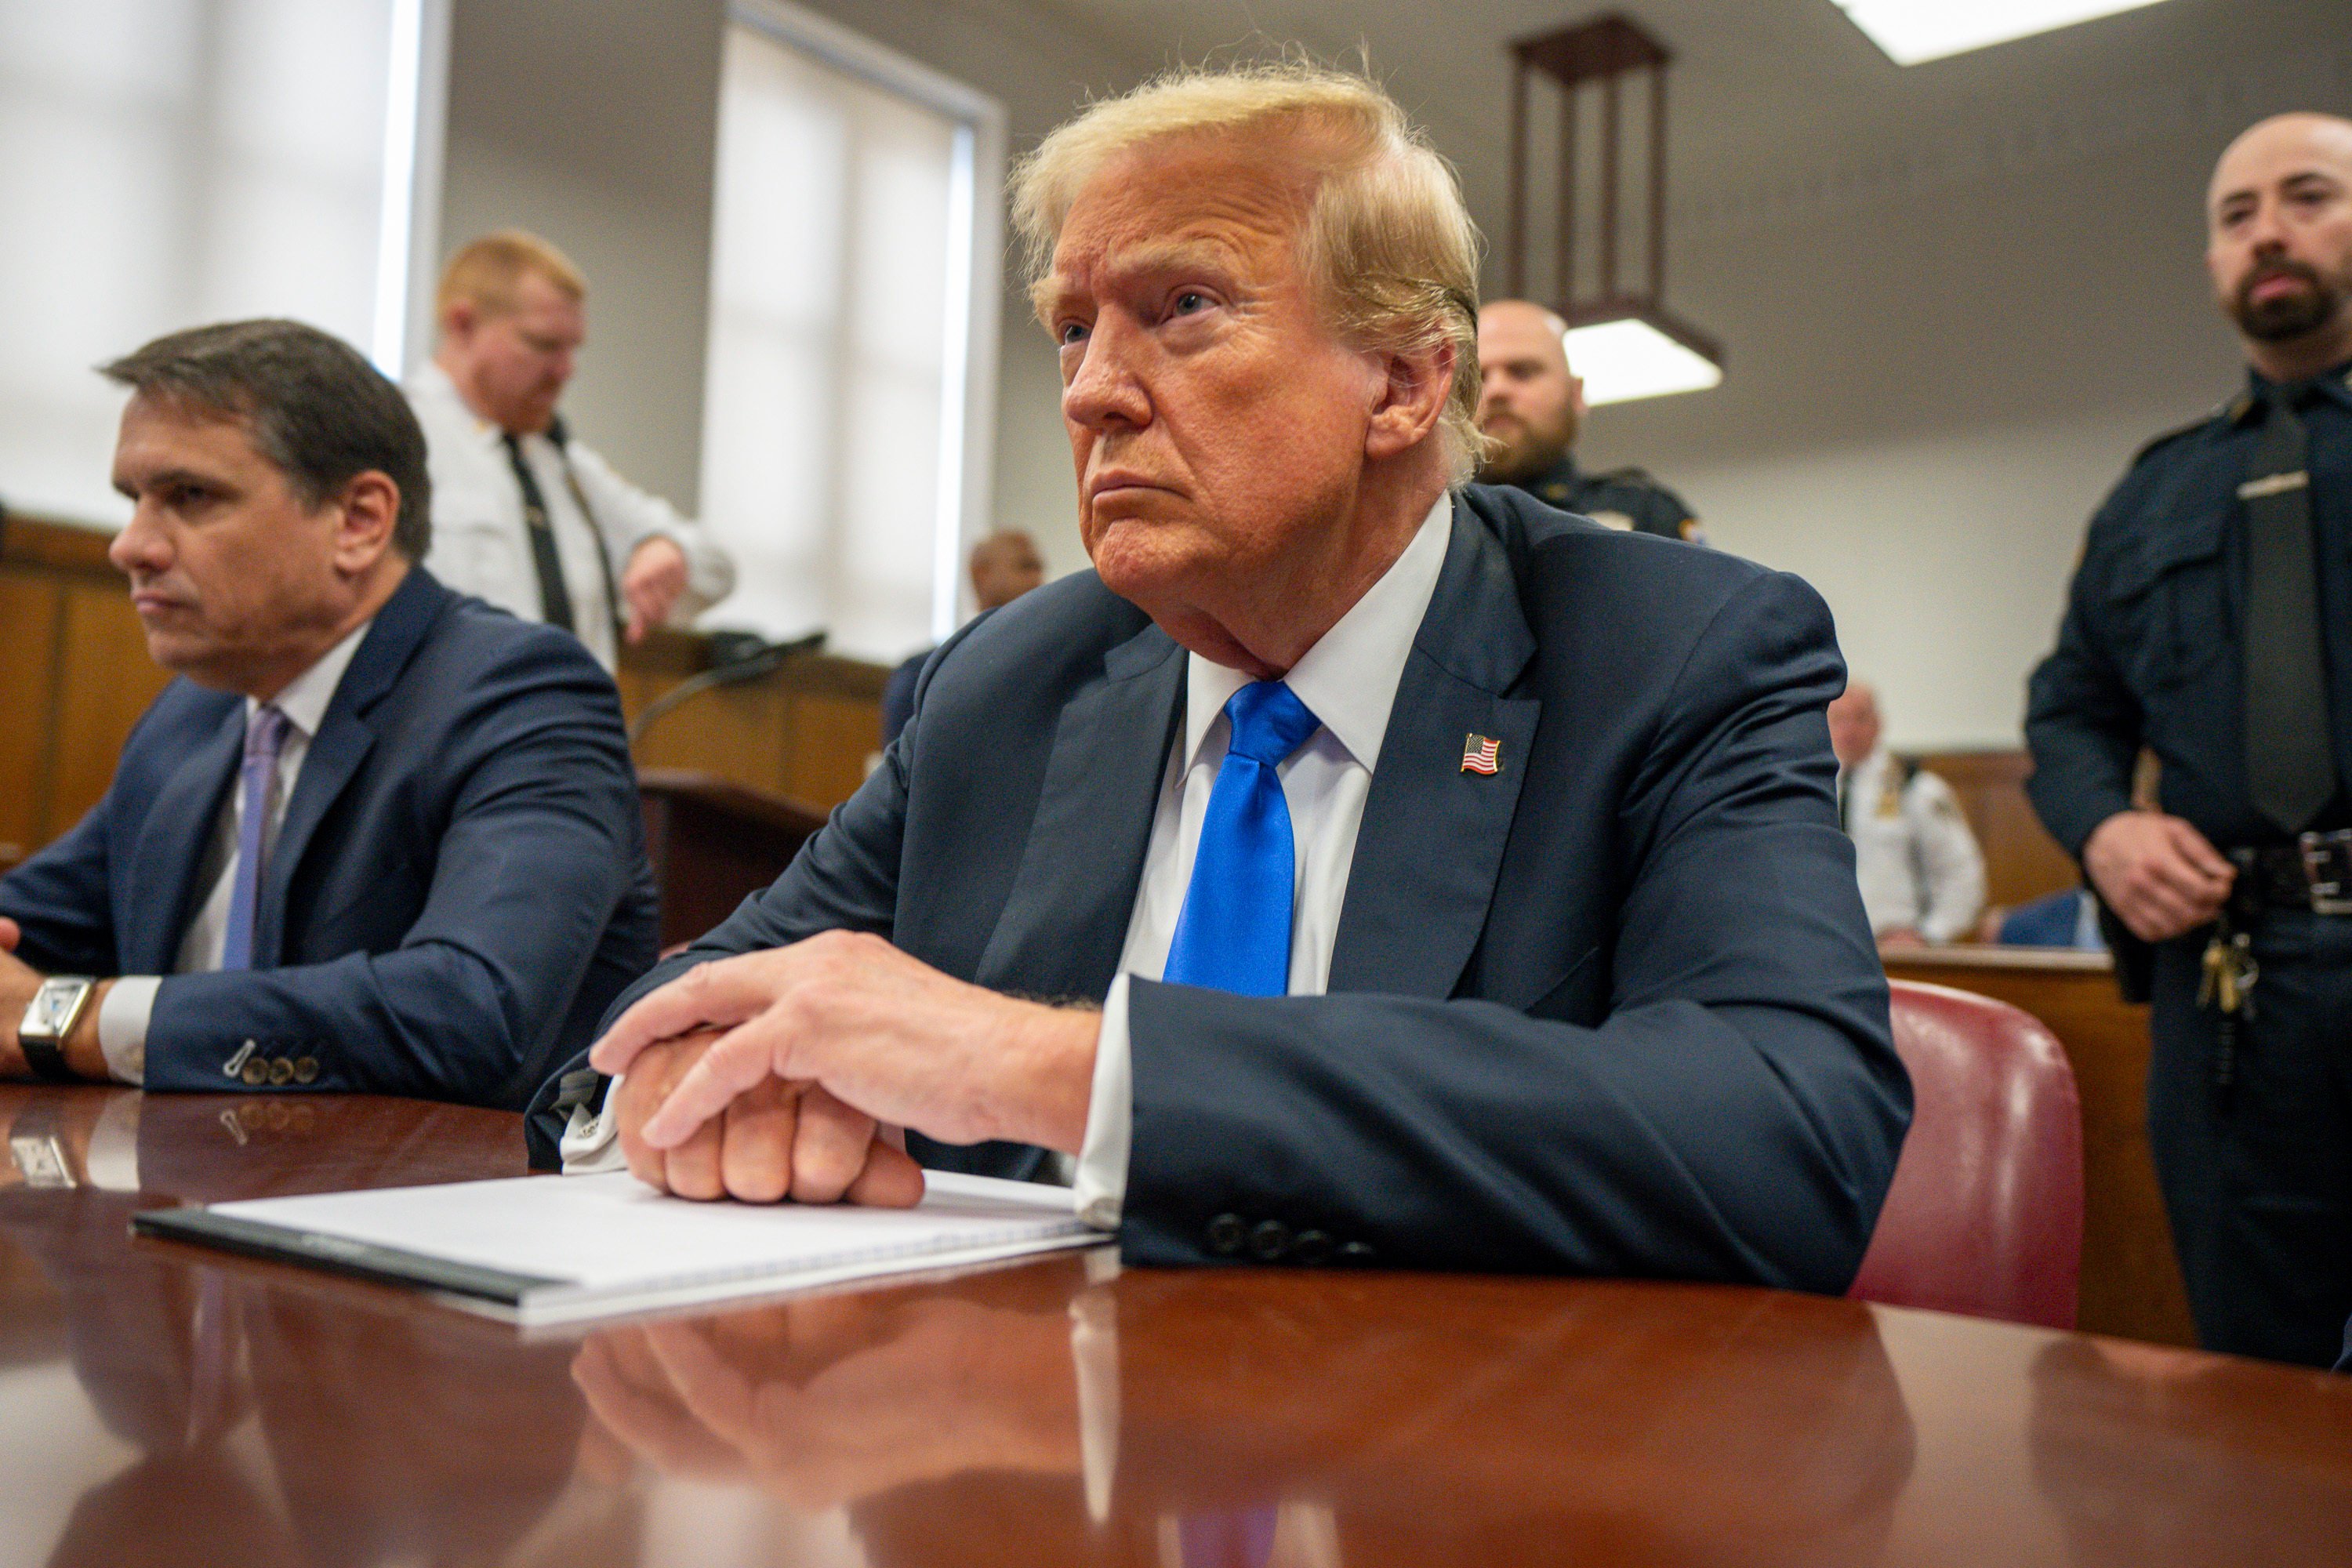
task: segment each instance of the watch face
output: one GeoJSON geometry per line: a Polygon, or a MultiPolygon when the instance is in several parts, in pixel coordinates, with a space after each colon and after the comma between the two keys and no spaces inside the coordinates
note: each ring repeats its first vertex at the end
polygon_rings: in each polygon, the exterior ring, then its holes
{"type": "Polygon", "coordinates": [[[80,994],[81,983],[51,981],[44,984],[37,993],[28,1011],[29,1032],[49,1038],[55,1038],[61,1034],[80,994]]]}

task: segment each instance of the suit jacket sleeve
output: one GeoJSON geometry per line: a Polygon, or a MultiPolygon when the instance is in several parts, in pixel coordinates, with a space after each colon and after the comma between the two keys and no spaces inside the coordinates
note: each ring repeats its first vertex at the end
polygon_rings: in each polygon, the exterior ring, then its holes
{"type": "Polygon", "coordinates": [[[2035,766],[2026,789],[2044,825],[2066,851],[2079,860],[2085,839],[2102,821],[2130,806],[2132,774],[2142,731],[2142,713],[2102,632],[2101,610],[2112,593],[2113,538],[2123,506],[2120,493],[2095,521],[2083,562],[2073,579],[2056,647],[2030,677],[2025,731],[2035,766]]]}
{"type": "Polygon", "coordinates": [[[1207,1234],[1219,1215],[1318,1232],[1387,1266],[1663,1276],[1843,1290],[1865,1250],[1908,1121],[1908,1082],[1891,1046],[1885,985],[1859,900],[1850,844],[1836,827],[1823,708],[1843,679],[1826,607],[1793,578],[1760,576],[1733,596],[1695,646],[1621,810],[1628,870],[1615,944],[1586,958],[1612,966],[1610,1011],[1596,1027],[1548,1020],[1494,1003],[1359,994],[1263,1000],[1136,980],[1129,993],[1135,1126],[1121,1239],[1127,1258],[1143,1263],[1213,1262],[1207,1234]]]}
{"type": "Polygon", "coordinates": [[[111,791],[74,828],[0,879],[0,916],[17,921],[23,935],[16,955],[42,972],[108,976],[117,973],[116,943],[110,906],[107,838],[111,791]]]}
{"type": "Polygon", "coordinates": [[[315,1056],[322,1069],[315,1088],[404,1095],[520,1108],[545,1073],[557,1039],[581,1026],[570,1017],[583,976],[642,864],[635,789],[614,687],[572,639],[551,633],[519,643],[451,700],[457,706],[429,764],[438,773],[432,794],[449,804],[436,846],[425,903],[396,949],[268,970],[173,975],[162,982],[145,1047],[148,1088],[220,1089],[222,1064],[248,1038],[267,1056],[315,1056]]]}

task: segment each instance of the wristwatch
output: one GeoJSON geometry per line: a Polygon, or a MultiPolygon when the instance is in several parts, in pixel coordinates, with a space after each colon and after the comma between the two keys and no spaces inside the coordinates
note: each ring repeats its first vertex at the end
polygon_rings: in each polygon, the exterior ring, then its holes
{"type": "Polygon", "coordinates": [[[79,1020],[96,986],[95,979],[86,976],[51,976],[45,980],[27,1006],[18,1028],[18,1040],[28,1065],[38,1078],[53,1081],[72,1081],[74,1075],[67,1065],[63,1047],[68,1036],[79,1020]]]}

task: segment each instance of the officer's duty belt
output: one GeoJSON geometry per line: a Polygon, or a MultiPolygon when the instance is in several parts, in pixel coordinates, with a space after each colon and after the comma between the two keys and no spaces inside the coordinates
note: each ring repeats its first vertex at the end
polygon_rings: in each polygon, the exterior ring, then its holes
{"type": "Polygon", "coordinates": [[[2294,844],[2242,847],[2230,851],[2230,858],[2240,868],[2231,902],[2236,910],[2249,915],[2265,909],[2291,909],[2326,915],[2352,915],[2352,829],[2305,834],[2294,844]]]}

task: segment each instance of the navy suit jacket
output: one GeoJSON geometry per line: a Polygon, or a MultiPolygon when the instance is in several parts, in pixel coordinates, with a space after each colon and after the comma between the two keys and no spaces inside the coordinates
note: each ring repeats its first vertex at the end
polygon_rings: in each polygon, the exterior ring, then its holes
{"type": "Polygon", "coordinates": [[[174,679],[131,731],[108,793],[74,829],[0,880],[0,912],[22,924],[24,959],[47,972],[163,975],[147,1033],[145,1086],[156,1089],[224,1089],[224,1068],[247,1040],[267,1058],[314,1057],[321,1069],[310,1089],[398,1094],[520,1109],[550,1069],[583,1047],[608,1003],[656,956],[657,909],[615,688],[575,638],[458,595],[415,566],[378,614],[346,669],[307,752],[265,870],[251,971],[173,975],[185,930],[205,896],[200,867],[239,771],[246,700],[174,679]]]}
{"type": "MultiPolygon", "coordinates": [[[[1667,1276],[1843,1290],[1865,1251],[1908,1122],[1909,1083],[1892,1047],[1886,988],[1837,818],[1823,707],[1844,683],[1829,613],[1804,583],[1724,554],[1570,518],[1512,490],[1463,491],[1445,563],[1399,688],[1362,817],[1325,996],[1260,999],[1137,980],[1130,988],[1134,1133],[1121,1241],[1128,1258],[1150,1264],[1214,1261],[1213,1237],[1274,1222],[1395,1267],[1667,1276]],[[1498,739],[1501,769],[1489,778],[1460,767],[1467,734],[1498,739]]],[[[1080,573],[979,620],[929,661],[912,720],[876,773],[773,886],[631,990],[623,1004],[699,961],[845,927],[875,931],[949,974],[1035,997],[1102,998],[1121,956],[1170,749],[1183,725],[1186,655],[1138,609],[1080,573]]],[[[1038,1151],[909,1142],[929,1163],[1025,1174],[1038,1151]]]]}

